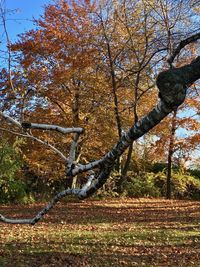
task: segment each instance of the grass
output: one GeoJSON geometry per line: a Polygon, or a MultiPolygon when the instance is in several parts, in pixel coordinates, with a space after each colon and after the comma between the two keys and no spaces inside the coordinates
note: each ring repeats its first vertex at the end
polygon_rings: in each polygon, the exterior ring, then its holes
{"type": "MultiPolygon", "coordinates": [[[[200,266],[200,202],[184,201],[169,201],[161,199],[121,199],[117,200],[94,201],[88,200],[83,202],[69,203],[62,203],[56,206],[44,219],[35,226],[19,225],[12,225],[0,224],[0,267],[4,267],[61,266],[145,266],[200,266]]],[[[42,203],[28,206],[1,206],[0,208],[2,215],[29,217],[36,213],[42,207],[42,203]]]]}

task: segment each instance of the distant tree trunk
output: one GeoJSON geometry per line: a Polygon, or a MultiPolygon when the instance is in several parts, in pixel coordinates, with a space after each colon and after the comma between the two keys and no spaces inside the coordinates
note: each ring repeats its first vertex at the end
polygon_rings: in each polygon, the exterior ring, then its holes
{"type": "Polygon", "coordinates": [[[113,63],[111,58],[110,49],[108,48],[109,53],[110,65],[111,72],[112,84],[112,90],[114,101],[114,112],[117,126],[118,136],[120,140],[122,132],[122,131],[120,115],[119,114],[119,106],[117,94],[117,88],[116,83],[115,72],[113,67],[113,63]]]}
{"type": "MultiPolygon", "coordinates": [[[[118,134],[119,140],[121,139],[122,131],[121,125],[121,121],[119,113],[119,105],[118,101],[117,92],[116,80],[114,68],[112,60],[112,58],[109,43],[107,44],[108,48],[108,52],[110,65],[110,70],[112,82],[112,90],[114,102],[114,111],[117,127],[118,134]]],[[[116,165],[116,169],[118,172],[120,176],[121,174],[121,158],[120,156],[117,160],[116,165]]]]}
{"type": "MultiPolygon", "coordinates": [[[[118,182],[118,191],[121,192],[122,192],[122,184],[124,180],[127,175],[131,161],[133,149],[133,142],[132,142],[129,147],[125,163],[122,169],[121,176],[118,182]]],[[[134,102],[135,102],[133,107],[134,119],[134,123],[135,125],[138,121],[137,107],[138,93],[138,89],[140,77],[140,72],[138,72],[136,77],[134,89],[134,102]]]]}
{"type": "MultiPolygon", "coordinates": [[[[138,121],[137,107],[138,95],[138,89],[140,78],[140,72],[138,72],[136,77],[134,89],[134,103],[135,101],[133,109],[134,117],[134,123],[135,125],[138,121]]],[[[132,153],[133,149],[133,141],[129,147],[127,156],[126,161],[124,165],[123,171],[122,172],[122,176],[124,176],[124,178],[127,174],[131,160],[132,153]]]]}
{"type": "MultiPolygon", "coordinates": [[[[80,81],[75,81],[75,79],[73,79],[74,89],[74,93],[72,107],[72,114],[73,126],[76,127],[79,125],[79,113],[80,105],[79,101],[80,95],[79,89],[80,85],[80,81]]],[[[77,176],[73,176],[75,177],[69,177],[69,179],[67,179],[67,187],[71,188],[75,188],[77,183],[77,176]]],[[[77,133],[75,133],[73,137],[74,141],[77,137],[77,133]]],[[[76,150],[76,159],[77,159],[79,155],[76,150]]]]}
{"type": "Polygon", "coordinates": [[[176,121],[177,111],[174,111],[173,114],[171,127],[170,140],[168,153],[167,170],[166,190],[166,197],[167,199],[171,199],[171,186],[172,168],[172,159],[174,151],[174,143],[176,127],[176,121]]]}
{"type": "MultiPolygon", "coordinates": [[[[119,112],[119,105],[117,93],[117,89],[116,76],[115,71],[113,58],[111,48],[109,39],[107,35],[104,23],[102,17],[101,19],[101,23],[106,44],[107,53],[109,64],[109,70],[111,79],[112,91],[113,98],[114,104],[114,111],[117,129],[119,140],[121,139],[122,133],[121,120],[119,112]]],[[[116,162],[116,168],[120,175],[121,173],[121,157],[119,157],[116,162]]]]}

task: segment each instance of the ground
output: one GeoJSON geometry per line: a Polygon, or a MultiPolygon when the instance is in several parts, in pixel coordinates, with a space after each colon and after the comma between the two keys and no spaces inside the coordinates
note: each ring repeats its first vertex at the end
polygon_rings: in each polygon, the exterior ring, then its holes
{"type": "MultiPolygon", "coordinates": [[[[129,266],[145,266],[149,267],[154,266],[200,266],[200,202],[184,201],[169,201],[161,199],[116,199],[114,200],[99,200],[101,201],[88,200],[81,202],[63,202],[59,204],[40,222],[34,226],[22,225],[14,225],[0,224],[0,267],[37,267],[66,266],[80,267],[129,266]]],[[[27,206],[18,205],[4,206],[0,206],[0,211],[3,215],[31,217],[45,205],[40,203],[27,206]]]]}

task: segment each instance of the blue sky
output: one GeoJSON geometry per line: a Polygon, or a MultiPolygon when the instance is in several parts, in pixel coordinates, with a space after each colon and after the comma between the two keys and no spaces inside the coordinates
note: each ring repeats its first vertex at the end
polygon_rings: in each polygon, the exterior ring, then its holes
{"type": "MultiPolygon", "coordinates": [[[[5,6],[7,10],[13,10],[13,13],[9,15],[7,13],[7,22],[6,20],[7,28],[8,32],[11,40],[14,41],[17,39],[17,34],[19,34],[23,32],[32,28],[33,28],[33,23],[31,20],[34,18],[38,18],[40,14],[41,16],[43,13],[43,7],[48,4],[54,2],[51,0],[33,0],[35,1],[29,0],[5,0],[5,6]]],[[[2,27],[0,27],[1,35],[2,36],[3,31],[2,27]]]]}

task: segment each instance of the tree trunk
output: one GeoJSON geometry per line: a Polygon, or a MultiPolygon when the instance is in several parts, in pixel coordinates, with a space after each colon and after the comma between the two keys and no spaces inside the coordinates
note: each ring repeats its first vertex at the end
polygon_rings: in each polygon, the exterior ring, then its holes
{"type": "MultiPolygon", "coordinates": [[[[117,88],[116,77],[113,60],[110,44],[110,42],[108,38],[104,24],[102,17],[101,19],[101,23],[105,40],[106,44],[107,53],[109,62],[109,70],[111,79],[112,91],[113,98],[114,104],[114,111],[117,129],[119,140],[121,139],[122,133],[121,120],[119,112],[119,105],[117,93],[117,88]]],[[[121,173],[121,158],[118,158],[116,162],[116,169],[120,175],[121,173]]]]}
{"type": "Polygon", "coordinates": [[[176,127],[176,121],[177,111],[174,111],[173,113],[171,129],[170,138],[169,148],[168,153],[167,172],[166,190],[166,197],[167,199],[171,199],[171,186],[172,168],[172,159],[174,151],[174,142],[176,127]]]}
{"type": "MultiPolygon", "coordinates": [[[[73,82],[74,84],[74,94],[72,106],[72,114],[73,126],[76,127],[79,125],[79,109],[80,105],[79,100],[79,91],[80,83],[78,80],[78,85],[74,78],[73,82]]],[[[67,177],[67,185],[65,185],[69,188],[76,188],[77,180],[77,176],[67,177]]],[[[73,141],[75,141],[77,137],[77,133],[75,133],[73,137],[73,141]]],[[[76,148],[75,155],[75,159],[77,159],[79,155],[78,156],[77,149],[76,148]]]]}
{"type": "MultiPolygon", "coordinates": [[[[119,140],[120,140],[122,132],[121,123],[121,121],[119,113],[119,106],[117,94],[116,77],[113,64],[111,52],[110,45],[108,41],[107,40],[107,45],[108,53],[110,68],[110,72],[112,84],[112,89],[114,104],[114,111],[116,122],[118,134],[119,140]]],[[[119,157],[116,163],[116,169],[118,172],[120,176],[121,174],[121,157],[119,157]]]]}
{"type": "MultiPolygon", "coordinates": [[[[132,141],[128,149],[128,152],[126,160],[122,170],[121,177],[118,183],[120,193],[122,190],[122,184],[126,176],[129,169],[129,168],[131,161],[132,154],[133,150],[133,143],[132,141]]],[[[140,77],[140,72],[138,72],[136,77],[134,89],[134,101],[135,101],[133,109],[134,117],[134,123],[135,125],[138,121],[137,107],[138,95],[138,89],[140,77]]]]}
{"type": "Polygon", "coordinates": [[[132,142],[128,149],[128,153],[127,156],[123,169],[122,173],[122,177],[125,177],[126,176],[129,169],[129,167],[131,160],[133,149],[133,142],[132,142]]]}
{"type": "MultiPolygon", "coordinates": [[[[128,149],[128,153],[127,156],[122,172],[122,176],[126,177],[124,176],[126,176],[129,169],[129,167],[131,160],[133,149],[133,142],[132,142],[128,149]]],[[[136,106],[136,104],[135,102],[134,109],[134,114],[135,120],[134,118],[134,123],[135,125],[138,121],[138,118],[136,106]]]]}

